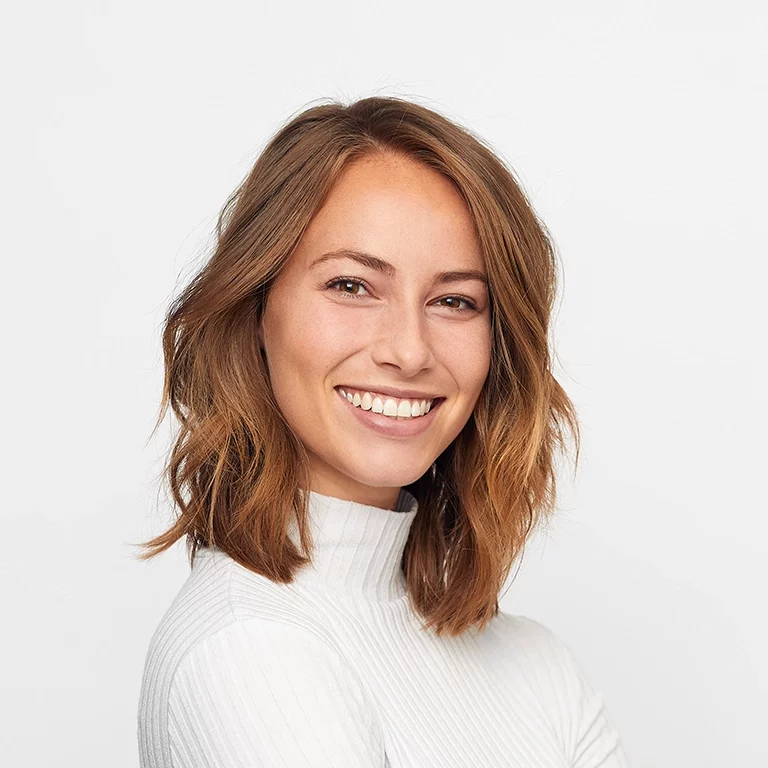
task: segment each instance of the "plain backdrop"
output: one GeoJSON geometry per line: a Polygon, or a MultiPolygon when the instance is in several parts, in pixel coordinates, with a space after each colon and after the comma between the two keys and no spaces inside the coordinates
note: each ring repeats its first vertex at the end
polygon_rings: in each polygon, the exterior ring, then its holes
{"type": "Polygon", "coordinates": [[[532,542],[504,593],[501,608],[545,622],[569,644],[606,700],[633,766],[721,768],[768,766],[768,704],[766,366],[766,4],[757,2],[538,2],[406,3],[86,2],[16,4],[2,23],[2,252],[3,445],[2,661],[0,752],[4,766],[136,767],[136,710],[145,654],[152,633],[189,571],[182,543],[148,564],[136,561],[134,543],[161,532],[173,513],[156,481],[171,433],[170,422],[150,440],[161,389],[160,327],[169,302],[209,253],[216,214],[271,135],[292,115],[324,96],[348,101],[372,94],[411,96],[481,134],[514,170],[557,243],[563,274],[555,324],[558,377],[578,407],[584,433],[579,473],[564,468],[560,510],[551,527],[532,542]]]}

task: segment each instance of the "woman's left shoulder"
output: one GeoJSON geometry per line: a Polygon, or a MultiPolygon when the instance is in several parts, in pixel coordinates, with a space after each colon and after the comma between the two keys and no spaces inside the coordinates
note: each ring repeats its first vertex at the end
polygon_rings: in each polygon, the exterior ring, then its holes
{"type": "Polygon", "coordinates": [[[491,623],[493,639],[503,645],[504,657],[520,675],[532,685],[543,706],[556,720],[556,727],[572,760],[569,764],[579,768],[626,768],[627,760],[617,731],[610,719],[602,693],[593,687],[571,647],[546,625],[527,616],[510,614],[500,611],[491,623]]]}
{"type": "Polygon", "coordinates": [[[502,637],[505,643],[511,643],[520,650],[536,653],[555,658],[572,656],[570,649],[550,627],[537,620],[524,615],[512,614],[500,610],[491,624],[494,632],[502,637]]]}
{"type": "Polygon", "coordinates": [[[585,682],[582,668],[569,645],[554,631],[544,623],[524,615],[517,615],[499,611],[491,626],[497,642],[502,644],[505,655],[513,659],[517,665],[524,666],[528,671],[550,679],[557,684],[559,694],[570,692],[577,696],[581,694],[585,682]]]}

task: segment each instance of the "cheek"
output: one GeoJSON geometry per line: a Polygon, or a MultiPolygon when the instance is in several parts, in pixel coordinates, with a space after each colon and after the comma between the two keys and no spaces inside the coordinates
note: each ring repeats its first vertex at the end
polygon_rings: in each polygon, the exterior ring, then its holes
{"type": "Polygon", "coordinates": [[[453,376],[460,390],[471,396],[478,395],[486,379],[490,366],[491,345],[490,332],[486,329],[466,328],[441,340],[440,347],[440,362],[453,376]]]}
{"type": "Polygon", "coordinates": [[[355,348],[357,336],[348,316],[338,313],[329,312],[326,305],[305,300],[294,302],[290,311],[285,305],[271,317],[270,352],[270,364],[276,375],[287,388],[307,390],[322,386],[322,376],[336,365],[355,348]]]}

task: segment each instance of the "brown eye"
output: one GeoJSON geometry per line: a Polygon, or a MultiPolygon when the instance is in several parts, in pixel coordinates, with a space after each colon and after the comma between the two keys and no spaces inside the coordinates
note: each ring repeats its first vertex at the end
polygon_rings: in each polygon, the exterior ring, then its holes
{"type": "MultiPolygon", "coordinates": [[[[477,306],[470,300],[464,297],[460,296],[449,296],[439,300],[440,301],[453,300],[456,302],[463,302],[468,305],[470,311],[477,311],[477,306]]],[[[464,312],[469,310],[463,309],[457,306],[449,306],[448,308],[458,312],[464,312]]]]}
{"type": "MultiPolygon", "coordinates": [[[[365,284],[361,281],[349,278],[337,278],[326,284],[326,288],[330,289],[337,285],[342,285],[346,287],[351,286],[358,286],[362,288],[366,288],[365,284]]],[[[355,293],[351,291],[341,290],[337,292],[356,297],[360,295],[359,291],[355,293]]]]}

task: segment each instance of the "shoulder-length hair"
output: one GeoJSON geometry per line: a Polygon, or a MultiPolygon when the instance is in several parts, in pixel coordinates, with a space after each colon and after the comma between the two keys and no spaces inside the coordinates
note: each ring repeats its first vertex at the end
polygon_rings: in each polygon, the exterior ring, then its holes
{"type": "Polygon", "coordinates": [[[393,153],[428,165],[452,181],[468,207],[484,257],[490,285],[492,348],[489,372],[473,412],[463,429],[420,479],[406,486],[420,504],[401,559],[411,606],[437,634],[456,636],[475,625],[481,630],[499,611],[498,597],[511,568],[536,526],[555,510],[555,449],[566,449],[566,430],[574,437],[578,465],[579,429],[574,406],[553,376],[548,335],[557,279],[555,246],[512,173],[483,140],[433,110],[399,97],[368,97],[346,106],[335,101],[312,106],[288,121],[267,144],[247,176],[222,207],[212,256],[168,309],[162,335],[165,371],[158,427],[170,406],[181,424],[163,471],[179,515],[168,531],[140,545],[142,561],[161,553],[185,534],[190,566],[199,547],[217,546],[243,566],[276,582],[290,583],[298,568],[312,561],[304,489],[310,489],[309,462],[304,447],[281,414],[273,394],[256,331],[270,287],[346,165],[374,153],[393,153]],[[291,517],[297,524],[303,555],[287,535],[291,517]]]}

